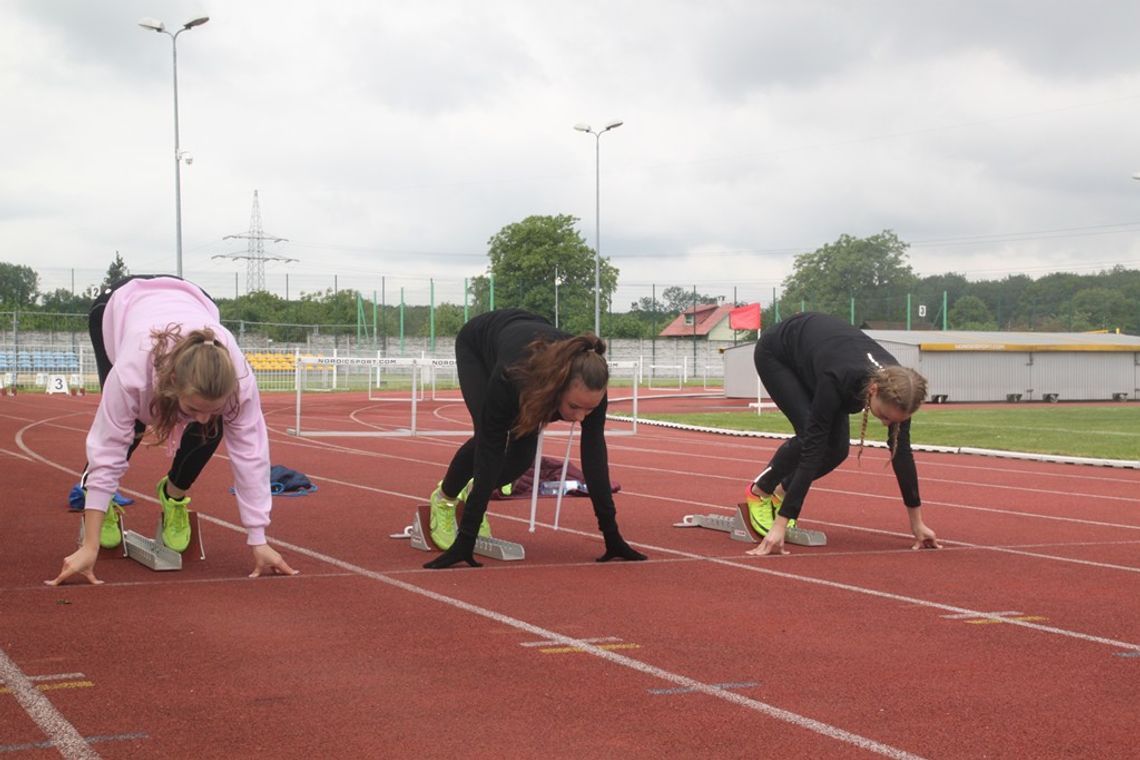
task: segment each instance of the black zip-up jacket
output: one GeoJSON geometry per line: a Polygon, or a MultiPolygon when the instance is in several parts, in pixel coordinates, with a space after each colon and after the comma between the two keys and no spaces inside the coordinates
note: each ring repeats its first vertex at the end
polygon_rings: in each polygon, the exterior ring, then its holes
{"type": "MultiPolygon", "coordinates": [[[[466,502],[468,508],[483,513],[502,470],[507,445],[512,438],[511,430],[519,414],[519,390],[508,374],[508,369],[526,356],[529,344],[537,337],[544,336],[553,341],[573,337],[557,329],[542,317],[523,310],[503,309],[475,317],[466,324],[458,338],[472,344],[492,369],[485,399],[475,424],[475,482],[466,502]]],[[[604,533],[617,531],[616,510],[612,494],[604,429],[608,400],[608,393],[593,411],[582,420],[579,440],[581,465],[599,528],[604,533]]],[[[562,419],[555,411],[551,421],[562,419]]]]}
{"type": "MultiPolygon", "coordinates": [[[[804,498],[823,461],[828,431],[838,415],[848,416],[862,411],[865,403],[863,392],[869,376],[877,367],[900,364],[893,356],[862,331],[833,316],[814,313],[802,313],[783,321],[762,334],[763,347],[793,371],[813,397],[808,427],[800,438],[802,449],[800,460],[782,504],[779,514],[790,519],[798,517],[804,498]]],[[[892,464],[904,503],[909,507],[921,506],[916,469],[910,442],[910,419],[900,424],[892,464]]],[[[894,432],[893,425],[888,430],[888,444],[894,432]]]]}

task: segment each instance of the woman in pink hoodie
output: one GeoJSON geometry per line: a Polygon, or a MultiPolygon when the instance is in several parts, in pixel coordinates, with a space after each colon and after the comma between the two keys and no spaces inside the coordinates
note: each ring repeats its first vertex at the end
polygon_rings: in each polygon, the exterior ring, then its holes
{"type": "Polygon", "coordinates": [[[223,439],[233,470],[239,512],[255,562],[251,578],[266,573],[296,574],[264,537],[271,513],[270,467],[268,437],[255,378],[233,335],[221,324],[217,306],[198,286],[172,276],[134,276],[105,289],[92,306],[89,323],[102,393],[86,446],[88,463],[81,482],[86,491],[84,533],[80,548],[64,559],[60,575],[46,584],[57,585],[74,574],[100,584],[93,571],[100,547],[112,548],[122,542],[122,532],[117,509],[108,509],[126,471],[131,454],[150,432],[150,445],[163,446],[174,455],[169,473],[156,484],[157,497],[163,511],[163,542],[179,553],[189,545],[188,491],[223,439]]]}

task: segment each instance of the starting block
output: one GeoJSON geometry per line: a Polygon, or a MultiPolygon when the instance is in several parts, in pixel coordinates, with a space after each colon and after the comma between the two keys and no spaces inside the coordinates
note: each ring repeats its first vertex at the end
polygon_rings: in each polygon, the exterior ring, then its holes
{"type": "MultiPolygon", "coordinates": [[[[159,516],[154,538],[150,539],[126,528],[125,511],[113,503],[109,508],[118,510],[123,539],[119,547],[109,549],[100,547],[99,559],[129,557],[156,571],[178,570],[182,568],[182,554],[197,555],[199,559],[205,560],[204,546],[201,539],[200,522],[198,513],[192,510],[188,511],[191,529],[191,541],[185,552],[181,554],[166,547],[162,540],[162,516],[159,516]]],[[[85,514],[81,514],[77,544],[82,545],[85,536],[84,529],[85,514]]]]}
{"type": "Polygon", "coordinates": [[[189,509],[188,513],[191,530],[191,541],[184,553],[180,553],[166,547],[162,539],[162,516],[159,516],[153,540],[137,532],[123,529],[123,543],[124,555],[155,571],[181,570],[183,555],[196,556],[200,559],[205,560],[204,546],[201,539],[200,522],[197,512],[189,509]]]}
{"type": "MultiPolygon", "coordinates": [[[[756,533],[750,523],[747,504],[741,502],[733,515],[685,515],[680,522],[674,523],[674,527],[701,527],[729,533],[733,540],[752,543],[759,543],[763,537],[756,533]]],[[[800,526],[787,528],[785,535],[785,543],[802,546],[823,546],[827,544],[826,534],[821,531],[800,528],[800,526]]]]}
{"type": "MultiPolygon", "coordinates": [[[[444,550],[435,545],[430,536],[430,505],[420,505],[415,512],[412,525],[406,527],[402,533],[390,534],[390,538],[409,539],[412,547],[422,551],[436,552],[444,550]]],[[[474,554],[504,561],[517,561],[525,558],[525,550],[521,544],[491,537],[477,537],[474,549],[474,554]]],[[[456,511],[456,521],[461,519],[462,504],[456,511]]]]}

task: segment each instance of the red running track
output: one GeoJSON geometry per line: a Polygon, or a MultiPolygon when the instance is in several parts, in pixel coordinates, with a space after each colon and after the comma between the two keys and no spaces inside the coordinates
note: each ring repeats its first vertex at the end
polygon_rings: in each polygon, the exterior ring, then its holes
{"type": "MultiPolygon", "coordinates": [[[[212,463],[193,491],[208,555],[176,573],[155,573],[129,560],[104,558],[95,569],[105,585],[44,586],[73,546],[78,518],[65,509],[97,398],[0,397],[0,462],[7,484],[0,511],[6,550],[0,556],[0,753],[15,758],[578,758],[1135,757],[1140,668],[1140,471],[918,453],[926,518],[947,546],[943,551],[911,551],[904,510],[882,449],[870,449],[818,483],[805,506],[803,525],[827,531],[830,544],[780,557],[751,557],[723,532],[672,527],[684,514],[728,514],[746,482],[761,469],[778,441],[640,427],[637,435],[609,438],[622,532],[650,562],[596,564],[602,548],[587,499],[564,500],[559,531],[551,528],[554,499],[539,500],[539,530],[528,534],[529,499],[491,503],[494,535],[526,544],[525,561],[425,572],[426,555],[395,538],[443,472],[459,437],[299,439],[284,432],[294,421],[291,395],[265,397],[275,462],[306,472],[320,487],[315,495],[276,499],[270,536],[301,576],[253,579],[224,461],[212,463]]],[[[305,429],[388,430],[408,425],[408,405],[339,395],[306,400],[305,429]]],[[[157,516],[152,487],[168,464],[163,454],[140,448],[124,483],[131,525],[145,532],[157,516]]],[[[420,428],[460,429],[468,423],[461,402],[443,401],[420,406],[420,428]]],[[[563,440],[549,436],[546,453],[560,456],[563,440]]]]}

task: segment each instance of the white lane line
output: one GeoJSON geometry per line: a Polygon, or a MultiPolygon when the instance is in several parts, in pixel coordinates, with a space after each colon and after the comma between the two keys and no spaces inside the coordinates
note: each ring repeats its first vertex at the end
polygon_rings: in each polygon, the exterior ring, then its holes
{"type": "Polygon", "coordinates": [[[26,713],[67,760],[97,760],[101,756],[92,749],[72,724],[59,713],[51,702],[15,664],[1,648],[0,651],[0,681],[9,689],[26,713]]]}

